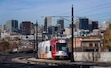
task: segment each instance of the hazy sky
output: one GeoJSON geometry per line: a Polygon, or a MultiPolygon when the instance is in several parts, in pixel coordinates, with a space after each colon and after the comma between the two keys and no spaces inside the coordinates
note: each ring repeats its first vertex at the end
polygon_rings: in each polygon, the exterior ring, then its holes
{"type": "MultiPolygon", "coordinates": [[[[20,23],[23,21],[30,21],[34,23],[35,23],[37,19],[39,23],[39,24],[43,24],[43,22],[44,18],[41,16],[70,16],[71,14],[71,8],[73,3],[74,9],[74,13],[75,19],[78,19],[80,17],[86,17],[93,20],[98,20],[100,24],[102,21],[111,19],[111,0],[0,0],[0,24],[6,24],[4,23],[8,20],[14,19],[18,20],[19,24],[20,23]]],[[[70,22],[70,18],[65,18],[68,19],[69,19],[69,21],[66,21],[66,25],[71,23],[70,22]]],[[[56,18],[53,18],[53,20],[56,20],[56,18]]]]}

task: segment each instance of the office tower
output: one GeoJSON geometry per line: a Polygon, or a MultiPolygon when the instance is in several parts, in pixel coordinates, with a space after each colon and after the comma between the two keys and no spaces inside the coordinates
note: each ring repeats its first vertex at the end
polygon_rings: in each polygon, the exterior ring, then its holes
{"type": "Polygon", "coordinates": [[[5,32],[6,28],[5,30],[5,25],[2,25],[2,27],[1,32],[5,32]]]}
{"type": "Polygon", "coordinates": [[[8,20],[5,25],[6,32],[13,33],[13,32],[17,32],[18,30],[18,21],[16,20],[8,20]]]}
{"type": "Polygon", "coordinates": [[[98,21],[92,21],[92,29],[98,29],[98,21]]]}
{"type": "Polygon", "coordinates": [[[24,35],[28,35],[33,34],[31,32],[33,28],[33,23],[29,21],[23,21],[21,24],[21,28],[23,36],[24,35]]]}
{"type": "Polygon", "coordinates": [[[74,21],[75,27],[75,29],[78,30],[79,28],[79,21],[77,20],[74,21]]]}
{"type": "Polygon", "coordinates": [[[50,16],[46,17],[45,16],[44,25],[44,31],[47,32],[48,32],[48,27],[51,26],[52,26],[52,17],[50,16]]]}
{"type": "Polygon", "coordinates": [[[89,24],[89,29],[91,33],[94,29],[98,29],[98,21],[91,21],[90,19],[89,24]]]}
{"type": "Polygon", "coordinates": [[[92,32],[92,20],[89,20],[89,31],[92,32]]]}
{"type": "Polygon", "coordinates": [[[51,34],[55,34],[56,30],[55,32],[55,26],[49,26],[48,29],[48,33],[51,34]]]}
{"type": "Polygon", "coordinates": [[[79,29],[82,30],[80,29],[84,30],[88,30],[89,29],[88,18],[79,18],[79,29]]]}
{"type": "Polygon", "coordinates": [[[63,34],[64,28],[64,19],[58,19],[57,22],[57,26],[56,24],[57,30],[57,32],[61,34],[63,34]]]}
{"type": "Polygon", "coordinates": [[[57,21],[57,25],[60,25],[60,29],[63,30],[64,28],[64,20],[62,19],[58,19],[57,21]]]}

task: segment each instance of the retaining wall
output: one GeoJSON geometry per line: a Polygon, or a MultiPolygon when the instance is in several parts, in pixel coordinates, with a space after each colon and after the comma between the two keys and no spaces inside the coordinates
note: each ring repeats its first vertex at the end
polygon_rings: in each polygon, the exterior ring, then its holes
{"type": "Polygon", "coordinates": [[[110,62],[111,64],[111,52],[74,52],[74,60],[77,61],[81,61],[94,62],[110,62]]]}

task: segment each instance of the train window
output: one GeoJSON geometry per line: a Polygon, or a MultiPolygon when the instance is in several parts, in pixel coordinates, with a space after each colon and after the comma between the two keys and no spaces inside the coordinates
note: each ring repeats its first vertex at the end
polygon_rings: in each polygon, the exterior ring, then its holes
{"type": "Polygon", "coordinates": [[[45,50],[47,51],[44,52],[48,53],[48,48],[47,45],[45,50]]]}
{"type": "Polygon", "coordinates": [[[50,51],[52,51],[52,46],[50,46],[50,51]]]}
{"type": "Polygon", "coordinates": [[[56,46],[57,50],[61,51],[65,51],[66,49],[66,43],[56,43],[56,46]]]}

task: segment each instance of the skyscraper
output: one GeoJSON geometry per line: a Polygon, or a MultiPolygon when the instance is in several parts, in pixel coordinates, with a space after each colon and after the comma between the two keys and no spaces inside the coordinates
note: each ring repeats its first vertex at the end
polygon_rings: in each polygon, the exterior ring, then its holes
{"type": "Polygon", "coordinates": [[[55,34],[55,26],[49,26],[48,29],[48,33],[51,34],[55,34]]]}
{"type": "Polygon", "coordinates": [[[29,35],[31,34],[31,30],[33,29],[33,23],[29,21],[23,21],[21,24],[21,26],[22,34],[29,35]]]}
{"type": "Polygon", "coordinates": [[[89,29],[88,18],[79,18],[79,29],[88,30],[89,29]]]}
{"type": "Polygon", "coordinates": [[[58,23],[60,25],[60,29],[64,29],[64,20],[62,19],[58,19],[57,21],[57,25],[58,23]]]}
{"type": "Polygon", "coordinates": [[[79,29],[79,21],[77,20],[74,21],[75,27],[74,25],[76,31],[77,30],[79,29]]]}
{"type": "Polygon", "coordinates": [[[50,16],[46,17],[45,16],[44,25],[44,31],[47,32],[48,32],[48,27],[51,26],[52,26],[52,17],[50,16]]]}
{"type": "Polygon", "coordinates": [[[91,21],[90,19],[89,23],[90,21],[89,25],[89,29],[91,33],[94,29],[98,29],[98,21],[91,21]]]}
{"type": "Polygon", "coordinates": [[[98,21],[92,21],[92,29],[98,29],[98,21]]]}
{"type": "Polygon", "coordinates": [[[16,20],[8,20],[5,25],[6,32],[12,33],[13,32],[17,32],[18,30],[18,21],[16,20]]]}

